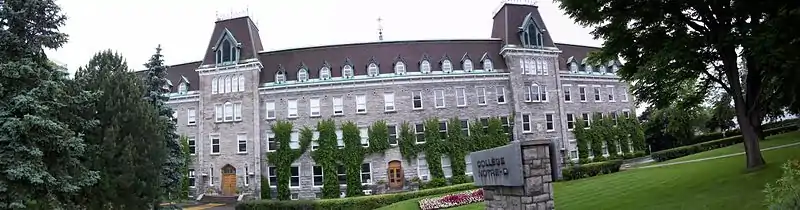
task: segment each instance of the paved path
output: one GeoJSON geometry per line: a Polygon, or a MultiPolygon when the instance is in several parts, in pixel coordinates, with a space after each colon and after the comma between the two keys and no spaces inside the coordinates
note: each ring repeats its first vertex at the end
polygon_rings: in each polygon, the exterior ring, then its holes
{"type": "MultiPolygon", "coordinates": [[[[670,163],[661,164],[645,166],[633,168],[631,169],[639,169],[650,168],[661,167],[680,164],[690,163],[711,160],[725,158],[734,156],[743,155],[746,153],[744,152],[741,152],[737,153],[712,157],[704,158],[692,160],[682,161],[670,163]]],[[[796,146],[800,145],[800,142],[795,142],[797,143],[792,143],[773,147],[761,149],[761,151],[766,151],[788,147],[796,146]]]]}
{"type": "Polygon", "coordinates": [[[207,204],[200,205],[182,208],[185,210],[209,210],[213,209],[215,210],[234,209],[232,204],[229,208],[225,208],[225,207],[229,207],[225,204],[209,203],[207,204]]]}

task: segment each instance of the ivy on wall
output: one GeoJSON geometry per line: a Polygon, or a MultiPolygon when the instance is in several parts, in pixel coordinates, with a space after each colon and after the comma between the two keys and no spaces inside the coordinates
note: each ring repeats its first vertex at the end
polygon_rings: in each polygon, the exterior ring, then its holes
{"type": "Polygon", "coordinates": [[[177,197],[183,199],[188,199],[189,193],[189,184],[190,186],[189,179],[189,165],[194,161],[192,161],[189,148],[188,137],[182,135],[180,138],[182,158],[184,159],[183,164],[180,171],[182,173],[181,180],[181,188],[180,193],[182,194],[177,197]]]}
{"type": "Polygon", "coordinates": [[[439,130],[440,130],[440,123],[439,119],[435,118],[429,118],[424,121],[424,129],[425,143],[420,145],[425,156],[426,161],[429,171],[431,175],[432,179],[443,179],[445,178],[441,162],[441,152],[446,150],[444,142],[441,137],[439,130]]]}
{"type": "Polygon", "coordinates": [[[355,123],[349,121],[344,123],[343,123],[341,127],[343,135],[343,140],[345,145],[343,151],[339,153],[340,159],[345,169],[347,186],[346,193],[347,197],[359,196],[363,195],[361,184],[361,166],[364,159],[366,150],[362,147],[360,133],[359,129],[355,123]]]}
{"type": "Polygon", "coordinates": [[[411,162],[412,160],[417,158],[417,154],[420,152],[417,148],[415,136],[411,130],[410,123],[404,121],[401,125],[399,134],[400,138],[398,139],[399,143],[400,151],[401,155],[407,160],[405,161],[411,162]]]}
{"type": "Polygon", "coordinates": [[[466,155],[470,150],[470,147],[464,148],[464,144],[468,146],[469,142],[461,131],[461,120],[456,117],[449,120],[447,126],[446,153],[450,160],[451,164],[451,168],[453,176],[451,180],[452,184],[459,184],[468,181],[465,175],[466,171],[466,163],[464,159],[466,155]]]}
{"type": "Polygon", "coordinates": [[[630,154],[635,152],[644,150],[644,134],[641,126],[635,118],[630,118],[620,117],[615,126],[613,119],[609,117],[602,118],[599,114],[595,114],[594,119],[588,128],[586,128],[584,119],[577,118],[573,132],[576,139],[579,158],[581,162],[585,163],[589,162],[589,156],[594,156],[593,161],[602,161],[606,159],[602,156],[602,146],[605,142],[610,159],[620,159],[618,147],[624,153],[630,154]],[[633,151],[628,145],[633,145],[633,151]]]}
{"type": "Polygon", "coordinates": [[[312,153],[312,157],[317,165],[322,167],[323,173],[323,179],[322,198],[339,198],[339,187],[337,173],[338,165],[336,161],[339,153],[338,148],[336,132],[336,125],[334,119],[325,119],[317,123],[317,129],[319,133],[318,148],[312,153]]]}
{"type": "Polygon", "coordinates": [[[268,162],[272,164],[276,167],[276,174],[278,181],[277,185],[278,199],[281,200],[290,200],[290,192],[289,187],[291,180],[291,164],[303,154],[309,146],[313,135],[312,130],[307,127],[303,128],[300,133],[299,149],[292,149],[290,145],[291,135],[293,128],[293,123],[286,121],[278,121],[270,127],[278,144],[278,148],[276,151],[267,153],[268,162]]]}
{"type": "Polygon", "coordinates": [[[384,151],[390,148],[389,139],[389,132],[386,121],[382,120],[378,120],[371,125],[368,130],[368,135],[369,147],[368,149],[369,153],[379,153],[384,151]]]}

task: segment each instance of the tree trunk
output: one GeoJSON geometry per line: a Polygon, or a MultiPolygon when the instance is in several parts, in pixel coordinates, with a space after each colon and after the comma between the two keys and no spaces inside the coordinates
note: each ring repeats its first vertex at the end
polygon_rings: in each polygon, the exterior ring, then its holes
{"type": "Polygon", "coordinates": [[[741,133],[742,131],[743,142],[745,149],[747,169],[750,170],[755,170],[765,165],[765,162],[761,153],[759,143],[760,138],[756,127],[760,127],[760,120],[758,123],[754,123],[759,117],[752,115],[748,115],[742,107],[741,111],[738,107],[737,109],[737,117],[740,127],[741,133]]]}

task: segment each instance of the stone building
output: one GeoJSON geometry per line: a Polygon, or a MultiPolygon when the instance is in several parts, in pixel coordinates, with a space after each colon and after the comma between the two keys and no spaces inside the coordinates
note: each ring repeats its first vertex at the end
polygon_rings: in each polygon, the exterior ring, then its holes
{"type": "MultiPolygon", "coordinates": [[[[338,124],[345,121],[355,122],[361,129],[365,144],[367,126],[382,118],[390,124],[390,143],[395,144],[399,126],[404,120],[412,124],[412,131],[422,133],[422,120],[429,117],[471,119],[501,117],[512,130],[515,141],[546,139],[555,143],[560,151],[557,155],[566,160],[578,158],[576,144],[570,130],[577,118],[599,112],[613,116],[633,114],[634,106],[628,92],[628,84],[621,82],[615,74],[620,65],[619,61],[589,64],[586,58],[588,53],[598,48],[553,42],[536,6],[516,3],[505,3],[495,12],[491,37],[478,40],[440,40],[392,41],[335,45],[264,52],[257,27],[249,17],[240,17],[216,21],[204,58],[199,61],[171,66],[167,73],[172,92],[169,103],[176,112],[179,133],[188,137],[194,160],[189,173],[194,196],[210,193],[258,195],[262,175],[275,187],[275,169],[265,159],[266,153],[275,149],[276,145],[270,127],[277,120],[293,121],[296,129],[305,126],[314,127],[320,119],[333,118],[338,124]]],[[[369,185],[383,179],[392,188],[403,189],[414,176],[424,180],[430,179],[424,154],[412,161],[405,161],[397,147],[383,153],[367,156],[362,167],[362,183],[369,185]]],[[[322,176],[309,154],[305,154],[292,164],[291,189],[293,199],[312,199],[319,196],[322,176]]],[[[292,134],[292,147],[298,147],[299,134],[292,134]]],[[[445,159],[442,166],[450,177],[449,160],[445,159]]]]}

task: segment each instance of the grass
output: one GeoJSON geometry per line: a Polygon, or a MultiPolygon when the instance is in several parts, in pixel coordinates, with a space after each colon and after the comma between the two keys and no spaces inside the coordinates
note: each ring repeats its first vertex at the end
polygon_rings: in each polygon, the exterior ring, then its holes
{"type": "MultiPolygon", "coordinates": [[[[695,154],[682,157],[662,162],[653,162],[645,164],[638,165],[637,167],[660,164],[670,163],[707,158],[714,157],[744,152],[744,147],[742,143],[718,149],[695,154]]],[[[786,133],[767,137],[766,139],[760,142],[760,148],[763,149],[778,146],[800,142],[800,132],[789,132],[791,133],[786,133]]]]}
{"type": "MultiPolygon", "coordinates": [[[[566,182],[559,182],[554,184],[556,207],[561,210],[606,209],[651,209],[655,210],[660,209],[670,210],[677,209],[718,209],[723,210],[750,209],[766,209],[763,204],[764,196],[762,192],[765,184],[777,180],[782,173],[780,166],[788,159],[800,159],[800,146],[766,151],[762,153],[768,165],[761,170],[745,174],[745,157],[739,156],[656,168],[634,169],[613,174],[566,182]]],[[[762,145],[772,144],[779,145],[783,142],[797,142],[800,137],[800,131],[772,137],[769,141],[762,142],[762,145]]],[[[734,146],[706,152],[711,154],[696,154],[696,157],[709,157],[740,152],[741,146],[734,146]]],[[[419,209],[417,205],[418,198],[397,203],[382,209],[419,209]]],[[[484,209],[483,202],[454,208],[460,210],[469,210],[484,209]]]]}
{"type": "Polygon", "coordinates": [[[378,210],[416,210],[420,209],[419,206],[419,201],[425,198],[437,197],[449,194],[451,194],[455,193],[454,191],[453,193],[449,193],[437,195],[428,196],[419,198],[411,199],[391,204],[392,205],[382,207],[377,209],[378,210]]]}

